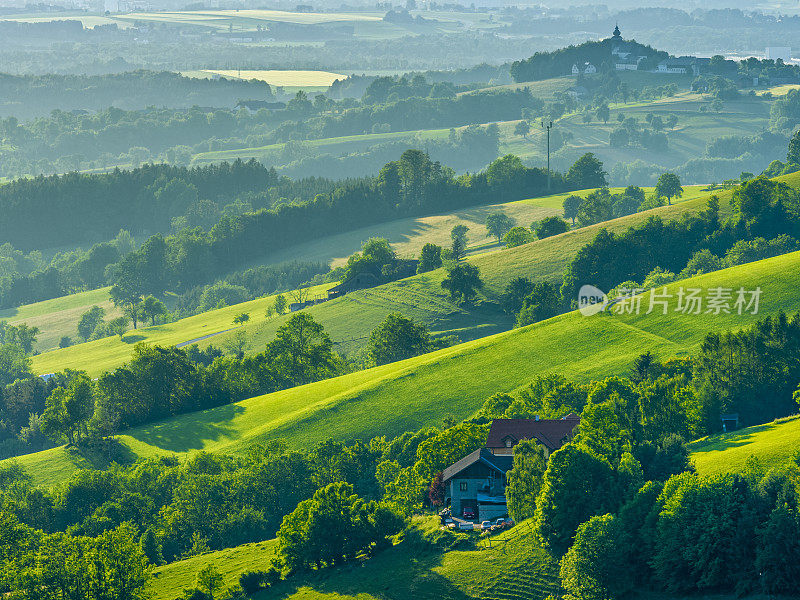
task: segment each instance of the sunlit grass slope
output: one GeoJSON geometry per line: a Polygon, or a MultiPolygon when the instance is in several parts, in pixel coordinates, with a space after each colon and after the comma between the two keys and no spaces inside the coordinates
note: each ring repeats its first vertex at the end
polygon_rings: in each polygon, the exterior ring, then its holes
{"type": "MultiPolygon", "coordinates": [[[[676,219],[685,214],[695,213],[705,208],[708,195],[693,187],[688,194],[695,195],[679,203],[609,221],[510,249],[499,249],[470,255],[469,261],[478,266],[485,286],[480,294],[489,301],[479,307],[466,309],[452,304],[441,286],[445,273],[442,269],[371,289],[352,293],[338,300],[306,309],[314,318],[325,326],[340,351],[350,352],[362,345],[372,329],[390,313],[396,311],[427,324],[432,331],[444,334],[455,334],[465,341],[508,329],[512,323],[495,302],[511,279],[524,275],[535,281],[545,280],[560,283],[564,271],[578,251],[595,237],[602,227],[619,233],[634,225],[641,224],[654,214],[666,219],[676,219]]],[[[276,319],[266,323],[254,323],[247,326],[248,351],[257,350],[273,337],[283,320],[276,319]]],[[[538,206],[560,205],[564,195],[521,201],[538,206]]],[[[731,190],[718,192],[723,215],[729,213],[731,190]]],[[[215,344],[226,339],[224,334],[215,344]]]]}
{"type": "MultiPolygon", "coordinates": [[[[168,453],[182,454],[202,450],[239,452],[268,438],[284,438],[294,447],[307,447],[327,438],[346,440],[384,435],[390,437],[428,425],[441,423],[446,416],[462,419],[472,415],[492,393],[514,391],[541,373],[559,372],[574,380],[587,380],[627,372],[636,356],[650,350],[661,358],[695,352],[707,332],[740,328],[767,314],[800,310],[800,294],[795,275],[800,269],[800,252],[707,274],[669,286],[673,294],[679,286],[762,289],[760,315],[714,314],[687,315],[673,312],[631,315],[603,314],[585,318],[575,311],[528,327],[505,332],[404,361],[359,372],[132,429],[118,437],[132,457],[168,453]]],[[[45,461],[39,453],[17,458],[40,483],[52,483],[69,475],[75,459],[63,449],[51,450],[45,461]]],[[[642,305],[647,308],[649,295],[643,296],[642,305]]]]}
{"type": "Polygon", "coordinates": [[[277,544],[276,539],[262,542],[248,544],[193,557],[156,568],[147,587],[151,600],[173,600],[181,595],[182,590],[194,588],[197,572],[208,564],[212,564],[223,577],[223,587],[237,585],[239,577],[243,572],[268,569],[277,544]]]}
{"type": "Polygon", "coordinates": [[[0,309],[0,321],[4,320],[13,325],[23,323],[37,327],[40,331],[35,349],[39,351],[46,351],[57,347],[61,336],[68,336],[74,340],[77,334],[77,325],[81,315],[96,304],[106,310],[107,318],[116,316],[120,313],[114,307],[109,298],[109,287],[95,290],[73,294],[12,309],[0,309]]]}
{"type": "MultiPolygon", "coordinates": [[[[349,352],[363,344],[365,337],[391,312],[397,311],[427,324],[436,332],[457,334],[464,341],[509,329],[514,322],[494,304],[468,310],[451,303],[440,284],[445,272],[439,271],[348,295],[343,299],[306,309],[327,328],[339,351],[349,352]]],[[[175,323],[130,332],[122,338],[109,338],[46,353],[33,358],[36,373],[50,373],[69,367],[97,374],[120,365],[129,358],[134,344],[139,341],[163,344],[176,344],[231,329],[233,316],[241,312],[251,312],[251,321],[241,328],[247,335],[247,351],[260,351],[289,316],[267,320],[263,316],[273,298],[266,298],[184,319],[175,323]]],[[[502,211],[524,224],[560,212],[566,193],[469,209],[445,215],[403,220],[323,239],[270,258],[270,262],[298,259],[319,260],[339,255],[343,257],[358,250],[362,241],[374,236],[386,236],[401,257],[416,254],[425,242],[448,245],[451,227],[460,223],[470,227],[470,244],[493,249],[485,228],[485,219],[491,212],[502,211]]],[[[690,187],[679,204],[627,217],[516,248],[484,253],[471,259],[478,265],[487,284],[485,295],[494,299],[511,278],[524,275],[537,279],[557,280],[576,251],[593,237],[602,225],[617,231],[644,220],[653,211],[669,219],[703,207],[707,194],[698,187],[690,187]]],[[[87,301],[70,296],[40,305],[74,303],[82,305],[68,314],[68,322],[53,333],[47,321],[48,315],[38,317],[43,334],[55,340],[74,331],[81,313],[88,309],[87,301]]],[[[202,339],[200,345],[222,345],[235,332],[202,339]]],[[[44,310],[32,305],[18,309],[21,313],[44,310]]],[[[577,192],[583,196],[592,190],[577,192]]]]}
{"type": "MultiPolygon", "coordinates": [[[[167,324],[145,327],[127,332],[124,336],[114,336],[40,354],[33,358],[33,368],[36,373],[41,374],[54,372],[69,368],[85,370],[91,375],[95,376],[120,365],[129,359],[136,343],[141,342],[163,345],[178,345],[206,337],[209,343],[221,332],[238,328],[233,323],[234,317],[241,313],[249,313],[253,320],[264,320],[267,308],[274,302],[274,296],[269,296],[240,304],[210,311],[167,324]]],[[[311,296],[322,294],[333,284],[327,284],[309,289],[311,296]]]]}
{"type": "MultiPolygon", "coordinates": [[[[491,548],[444,551],[407,542],[402,542],[368,560],[358,561],[335,568],[293,576],[277,586],[254,597],[258,600],[276,599],[399,600],[413,599],[432,600],[464,600],[468,598],[530,600],[540,600],[557,591],[557,565],[534,541],[527,525],[523,523],[516,528],[492,538],[491,548]]],[[[158,568],[148,588],[154,600],[170,600],[178,596],[183,588],[193,587],[197,570],[211,563],[225,576],[225,586],[234,583],[241,572],[267,568],[275,550],[275,540],[259,544],[249,544],[233,549],[214,552],[158,568]]],[[[416,517],[413,522],[414,530],[430,531],[438,527],[438,520],[430,517],[416,517]]]]}
{"type": "MultiPolygon", "coordinates": [[[[498,202],[493,204],[466,208],[451,213],[412,218],[400,219],[351,231],[296,245],[264,257],[266,262],[277,263],[295,260],[324,261],[336,266],[344,264],[349,255],[359,250],[362,242],[370,237],[385,237],[400,256],[417,256],[423,245],[429,242],[446,247],[451,243],[450,232],[455,225],[463,224],[470,229],[467,233],[468,251],[497,249],[501,246],[486,230],[486,218],[492,213],[501,212],[512,218],[517,225],[528,227],[534,222],[549,216],[561,216],[563,201],[570,193],[562,193],[510,202],[498,202]]],[[[709,195],[701,186],[687,186],[678,204],[709,195]]],[[[584,196],[594,190],[584,190],[573,193],[584,196]]],[[[613,192],[619,192],[623,188],[613,188],[613,192]]],[[[652,188],[646,188],[646,192],[652,192],[652,188]]]]}
{"type": "Polygon", "coordinates": [[[757,457],[760,463],[767,469],[788,464],[800,449],[800,417],[794,417],[723,434],[719,434],[700,439],[690,444],[693,460],[698,471],[704,474],[712,474],[726,472],[737,472],[743,469],[746,461],[751,455],[757,457]]]}

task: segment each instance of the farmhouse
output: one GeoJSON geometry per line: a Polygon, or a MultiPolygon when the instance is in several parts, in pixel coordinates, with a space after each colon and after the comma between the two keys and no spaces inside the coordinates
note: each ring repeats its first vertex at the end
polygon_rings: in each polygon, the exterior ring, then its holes
{"type": "Polygon", "coordinates": [[[697,76],[707,69],[710,63],[710,58],[700,58],[692,56],[682,56],[680,57],[670,57],[660,62],[657,66],[656,72],[668,74],[690,74],[697,76]]]}
{"type": "Polygon", "coordinates": [[[445,488],[445,502],[449,503],[452,514],[456,517],[479,521],[490,520],[507,514],[508,510],[505,493],[508,471],[512,468],[514,447],[522,440],[535,440],[545,448],[546,455],[560,448],[571,439],[580,419],[577,415],[571,414],[561,419],[496,419],[492,422],[486,445],[461,459],[443,471],[442,477],[445,488]]]}
{"type": "Polygon", "coordinates": [[[497,419],[493,420],[487,439],[486,447],[495,455],[506,455],[513,454],[513,449],[521,440],[535,440],[544,446],[547,455],[556,450],[572,439],[573,432],[581,418],[574,414],[570,414],[560,419],[497,419]]]}
{"type": "Polygon", "coordinates": [[[594,74],[598,71],[595,66],[588,61],[579,67],[577,64],[573,64],[571,71],[573,75],[586,74],[594,74]]]}

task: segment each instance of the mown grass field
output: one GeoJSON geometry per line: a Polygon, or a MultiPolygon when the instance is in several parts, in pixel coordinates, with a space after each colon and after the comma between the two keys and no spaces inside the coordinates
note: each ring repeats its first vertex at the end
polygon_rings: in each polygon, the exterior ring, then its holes
{"type": "MultiPolygon", "coordinates": [[[[114,336],[88,342],[38,355],[33,358],[33,370],[40,375],[70,368],[86,370],[91,376],[96,376],[105,371],[115,368],[129,359],[136,344],[140,342],[163,345],[180,345],[205,336],[208,343],[215,342],[215,336],[223,331],[238,328],[233,323],[234,317],[241,313],[249,313],[253,321],[264,320],[267,309],[274,301],[275,296],[268,296],[237,305],[218,309],[190,317],[171,323],[130,330],[123,336],[114,336]]],[[[311,297],[323,294],[332,283],[308,289],[311,297]]]]}
{"type": "MultiPolygon", "coordinates": [[[[476,412],[486,398],[496,392],[510,392],[528,383],[537,374],[559,372],[575,380],[583,381],[626,372],[637,355],[649,351],[662,358],[694,352],[708,332],[740,328],[767,314],[800,310],[800,295],[795,274],[800,267],[800,252],[707,274],[668,287],[674,295],[678,286],[762,289],[760,315],[714,314],[688,315],[673,312],[644,314],[603,314],[588,318],[575,311],[534,325],[501,333],[404,361],[378,367],[129,430],[118,437],[132,457],[171,453],[185,454],[199,450],[239,452],[266,439],[283,438],[293,447],[307,447],[322,439],[367,439],[382,435],[390,437],[428,425],[441,423],[445,417],[465,418],[476,412]]],[[[67,477],[74,468],[74,457],[61,448],[16,459],[39,483],[52,484],[67,477]]],[[[647,307],[648,295],[641,302],[647,307]]]]}
{"type": "Polygon", "coordinates": [[[35,347],[36,351],[43,352],[57,348],[62,336],[69,336],[74,340],[77,335],[77,325],[81,315],[93,306],[98,305],[106,310],[106,318],[112,318],[121,314],[109,299],[109,287],[74,294],[19,307],[14,309],[0,309],[0,321],[6,321],[12,325],[23,323],[40,328],[40,332],[35,347]]]}
{"type": "Polygon", "coordinates": [[[746,461],[751,455],[757,457],[764,469],[778,468],[789,464],[800,449],[800,417],[794,417],[727,433],[710,436],[693,442],[689,445],[696,468],[702,474],[714,474],[726,472],[740,472],[744,467],[746,461]]]}

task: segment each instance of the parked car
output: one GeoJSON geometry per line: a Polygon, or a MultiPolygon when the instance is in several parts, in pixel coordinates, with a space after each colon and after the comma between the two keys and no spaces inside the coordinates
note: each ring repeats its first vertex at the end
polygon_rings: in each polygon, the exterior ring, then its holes
{"type": "Polygon", "coordinates": [[[474,530],[474,524],[470,522],[461,522],[459,523],[458,524],[458,529],[461,530],[474,530]]]}
{"type": "Polygon", "coordinates": [[[492,524],[490,521],[486,520],[482,522],[481,523],[480,527],[482,531],[486,531],[491,529],[492,528],[492,524]]]}
{"type": "Polygon", "coordinates": [[[506,521],[506,519],[501,517],[501,518],[496,519],[494,526],[500,528],[504,528],[507,526],[506,521]]]}
{"type": "Polygon", "coordinates": [[[464,507],[462,511],[462,515],[464,519],[474,519],[476,518],[476,514],[475,509],[474,507],[466,506],[468,507],[464,507]]]}

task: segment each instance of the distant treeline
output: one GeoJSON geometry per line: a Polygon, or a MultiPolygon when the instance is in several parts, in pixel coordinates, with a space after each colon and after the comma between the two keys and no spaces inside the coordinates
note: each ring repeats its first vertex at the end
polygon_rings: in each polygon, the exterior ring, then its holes
{"type": "Polygon", "coordinates": [[[0,187],[0,239],[23,251],[73,245],[113,238],[120,229],[128,229],[135,235],[169,231],[172,219],[185,214],[191,206],[202,200],[209,200],[221,207],[244,194],[259,192],[248,196],[254,209],[270,207],[272,201],[282,198],[307,200],[318,193],[331,191],[339,184],[314,178],[295,181],[280,177],[273,171],[254,161],[238,161],[194,168],[148,165],[132,170],[116,170],[108,174],[88,175],[78,173],[13,181],[0,187]]]}
{"type": "MultiPolygon", "coordinates": [[[[547,190],[547,171],[523,166],[518,160],[499,159],[481,173],[456,177],[452,169],[432,161],[426,153],[409,149],[397,160],[384,165],[377,177],[333,182],[315,179],[291,182],[253,161],[191,169],[150,165],[140,169],[95,176],[71,175],[14,182],[0,188],[0,211],[10,216],[0,224],[0,239],[10,239],[15,247],[26,249],[81,243],[90,231],[107,239],[127,224],[136,224],[139,233],[150,227],[166,232],[173,217],[191,212],[190,208],[245,198],[255,212],[226,212],[208,232],[199,227],[182,229],[180,233],[165,238],[160,234],[151,237],[140,249],[124,257],[116,266],[106,265],[112,281],[127,280],[135,289],[157,294],[169,289],[181,291],[205,284],[256,259],[301,242],[402,217],[422,215],[491,202],[515,200],[542,194],[547,190]],[[268,210],[273,188],[287,192],[289,199],[268,210]]],[[[9,306],[55,297],[66,293],[62,275],[53,267],[44,271],[0,281],[0,305],[9,306]]],[[[605,183],[576,176],[573,180],[553,172],[552,192],[589,187],[605,183]]]]}
{"type": "Polygon", "coordinates": [[[53,110],[103,110],[111,106],[126,109],[144,109],[151,106],[190,107],[194,105],[224,107],[233,107],[240,98],[270,100],[273,92],[266,82],[225,79],[216,80],[184,77],[177,73],[140,70],[117,74],[85,76],[81,75],[18,75],[0,74],[0,97],[5,100],[0,105],[0,116],[14,116],[21,120],[49,114],[53,110]]]}
{"type": "MultiPolygon", "coordinates": [[[[95,112],[54,110],[49,114],[24,123],[16,116],[0,120],[0,137],[7,142],[0,148],[0,176],[11,177],[68,172],[160,161],[176,164],[189,164],[195,154],[212,151],[262,147],[267,145],[341,136],[448,128],[525,118],[542,112],[545,104],[526,90],[507,90],[456,94],[460,89],[450,83],[433,82],[420,75],[410,78],[375,78],[366,89],[361,102],[351,99],[336,102],[319,94],[313,100],[303,93],[290,100],[282,110],[262,109],[253,113],[228,103],[224,109],[209,108],[208,104],[189,108],[150,108],[125,111],[116,107],[95,112]]],[[[275,152],[274,167],[315,155],[314,147],[308,146],[298,157],[284,157],[275,152]]],[[[452,165],[460,170],[481,168],[496,155],[481,162],[463,161],[464,166],[452,165]]],[[[168,96],[157,105],[170,104],[168,96]]],[[[144,75],[130,74],[132,81],[144,75]]],[[[380,139],[365,143],[380,144],[380,139]]]]}
{"type": "Polygon", "coordinates": [[[520,119],[529,112],[536,113],[544,109],[544,102],[532,96],[529,89],[476,92],[455,96],[447,84],[437,84],[431,87],[440,89],[442,94],[449,90],[450,97],[422,97],[411,95],[402,99],[397,99],[403,86],[391,85],[385,90],[378,90],[383,80],[376,80],[365,93],[365,98],[373,97],[379,101],[385,98],[387,103],[363,106],[346,110],[339,114],[323,115],[296,123],[287,123],[277,129],[278,135],[290,139],[283,131],[300,132],[305,138],[323,138],[368,133],[376,126],[386,126],[388,131],[410,131],[420,129],[444,128],[520,119]]]}

